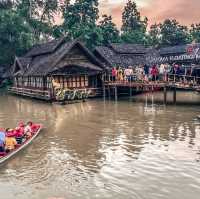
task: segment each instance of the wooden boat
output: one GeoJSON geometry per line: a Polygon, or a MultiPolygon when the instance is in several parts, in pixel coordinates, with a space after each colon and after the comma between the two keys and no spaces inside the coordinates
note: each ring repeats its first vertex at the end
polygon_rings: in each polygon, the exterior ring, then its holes
{"type": "Polygon", "coordinates": [[[5,155],[1,155],[0,158],[0,164],[4,163],[5,162],[13,157],[19,152],[25,148],[32,143],[32,142],[39,134],[41,132],[42,126],[40,125],[39,129],[35,132],[33,136],[26,140],[20,145],[19,145],[13,150],[8,153],[5,153],[5,155]]]}

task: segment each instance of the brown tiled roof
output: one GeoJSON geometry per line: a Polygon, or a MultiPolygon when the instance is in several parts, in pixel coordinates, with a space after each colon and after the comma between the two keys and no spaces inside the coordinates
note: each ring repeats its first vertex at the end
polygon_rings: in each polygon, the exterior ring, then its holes
{"type": "Polygon", "coordinates": [[[80,48],[87,54],[91,61],[91,64],[89,63],[86,64],[77,62],[76,60],[76,63],[70,63],[70,60],[65,62],[66,66],[69,65],[76,65],[98,71],[102,71],[103,66],[102,65],[90,51],[81,43],[75,40],[76,41],[64,42],[60,42],[59,46],[54,42],[53,41],[46,44],[42,44],[45,46],[53,46],[53,43],[57,45],[54,46],[54,50],[49,51],[51,50],[46,51],[43,49],[47,49],[47,47],[41,47],[40,54],[37,51],[37,57],[33,50],[32,50],[27,53],[26,56],[21,58],[16,58],[20,64],[23,68],[24,72],[22,73],[26,76],[38,76],[43,75],[43,76],[47,75],[60,68],[64,66],[59,64],[60,61],[65,55],[69,53],[72,48],[76,45],[80,48]],[[29,56],[27,56],[28,53],[29,56]],[[29,55],[32,54],[32,56],[29,55]]]}
{"type": "Polygon", "coordinates": [[[116,52],[122,54],[144,54],[146,53],[146,49],[143,45],[137,44],[111,44],[110,47],[116,52]]]}
{"type": "Polygon", "coordinates": [[[22,57],[18,57],[18,60],[21,65],[25,71],[27,69],[31,62],[32,58],[22,57]]]}
{"type": "Polygon", "coordinates": [[[43,44],[39,44],[32,47],[29,52],[24,56],[27,57],[31,57],[43,54],[46,54],[54,52],[57,48],[57,46],[58,48],[63,41],[64,43],[64,39],[66,38],[60,38],[62,39],[53,40],[49,42],[43,44]]]}
{"type": "Polygon", "coordinates": [[[147,53],[147,49],[144,47],[140,45],[130,44],[113,44],[109,46],[102,46],[96,47],[94,53],[102,62],[105,66],[111,66],[109,67],[116,66],[126,67],[145,63],[145,54],[147,53]]]}

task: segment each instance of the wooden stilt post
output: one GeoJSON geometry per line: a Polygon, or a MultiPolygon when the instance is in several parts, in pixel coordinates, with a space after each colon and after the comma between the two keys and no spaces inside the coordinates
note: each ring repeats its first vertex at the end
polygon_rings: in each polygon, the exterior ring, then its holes
{"type": "Polygon", "coordinates": [[[110,101],[111,95],[110,86],[108,86],[108,95],[110,101]]]}
{"type": "Polygon", "coordinates": [[[132,87],[130,87],[129,90],[129,95],[131,99],[132,96],[132,87]]]}
{"type": "Polygon", "coordinates": [[[116,85],[114,89],[115,89],[115,100],[117,101],[118,98],[117,87],[116,85]]]}
{"type": "Polygon", "coordinates": [[[106,93],[105,84],[103,84],[103,95],[104,101],[106,97],[106,93]]]}
{"type": "Polygon", "coordinates": [[[174,86],[173,93],[173,103],[176,104],[176,86],[174,86]]]}
{"type": "Polygon", "coordinates": [[[166,106],[167,102],[167,88],[168,87],[164,86],[164,103],[166,106]]]}

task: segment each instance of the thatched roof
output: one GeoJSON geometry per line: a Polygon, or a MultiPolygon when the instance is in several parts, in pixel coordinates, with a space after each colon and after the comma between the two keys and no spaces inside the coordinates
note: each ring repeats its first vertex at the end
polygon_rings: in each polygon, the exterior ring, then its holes
{"type": "Polygon", "coordinates": [[[110,47],[116,52],[120,54],[144,54],[146,53],[146,49],[143,45],[137,44],[111,44],[110,47]]]}
{"type": "Polygon", "coordinates": [[[101,60],[104,65],[107,66],[111,67],[114,66],[118,66],[125,67],[132,66],[145,63],[145,56],[147,52],[147,50],[144,46],[135,44],[112,44],[108,46],[100,46],[95,49],[94,53],[97,57],[97,58],[101,60]]]}
{"type": "Polygon", "coordinates": [[[200,48],[200,43],[196,43],[198,44],[194,44],[180,45],[174,46],[162,48],[159,51],[159,52],[161,56],[176,55],[183,54],[187,53],[189,47],[190,48],[200,48]]]}
{"type": "Polygon", "coordinates": [[[47,54],[54,52],[56,49],[57,48],[62,44],[63,41],[64,43],[65,38],[61,38],[61,39],[52,40],[52,41],[42,44],[40,44],[33,46],[30,50],[25,56],[26,57],[33,57],[38,55],[47,54]]]}
{"type": "MultiPolygon", "coordinates": [[[[81,43],[75,40],[75,41],[66,42],[63,38],[59,40],[54,40],[50,42],[40,45],[38,45],[32,48],[25,56],[26,57],[16,58],[15,61],[14,67],[15,69],[17,63],[19,68],[20,66],[20,72],[24,73],[19,75],[30,76],[38,76],[42,75],[45,76],[59,69],[60,68],[69,66],[74,65],[92,70],[98,72],[103,70],[103,66],[90,51],[81,43]],[[61,61],[66,55],[70,55],[70,51],[75,47],[76,47],[80,49],[83,54],[87,56],[87,57],[90,61],[86,63],[85,63],[80,60],[71,61],[69,58],[69,60],[65,60],[65,64],[63,65],[61,61]]],[[[15,71],[13,68],[13,72],[15,71]]]]}

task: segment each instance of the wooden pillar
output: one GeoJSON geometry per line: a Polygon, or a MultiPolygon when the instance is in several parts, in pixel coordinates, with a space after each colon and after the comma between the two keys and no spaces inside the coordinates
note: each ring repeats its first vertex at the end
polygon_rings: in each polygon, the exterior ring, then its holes
{"type": "Polygon", "coordinates": [[[176,86],[174,86],[173,91],[173,103],[176,104],[176,86]]]}
{"type": "Polygon", "coordinates": [[[98,84],[97,74],[95,77],[95,88],[97,88],[98,84]]]}
{"type": "Polygon", "coordinates": [[[114,87],[115,91],[115,99],[117,102],[118,96],[117,86],[114,87]]]}
{"type": "Polygon", "coordinates": [[[167,88],[168,87],[164,86],[164,103],[166,106],[167,102],[167,88]]]}
{"type": "Polygon", "coordinates": [[[132,97],[132,87],[130,87],[129,90],[129,96],[132,97]]]}
{"type": "Polygon", "coordinates": [[[103,97],[105,101],[106,95],[106,91],[105,84],[103,84],[103,97]]]}
{"type": "Polygon", "coordinates": [[[108,93],[109,101],[111,99],[111,95],[110,86],[108,84],[108,93]]]}
{"type": "Polygon", "coordinates": [[[64,76],[61,76],[62,80],[62,86],[64,90],[64,76]]]}

